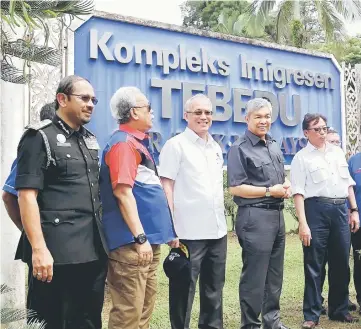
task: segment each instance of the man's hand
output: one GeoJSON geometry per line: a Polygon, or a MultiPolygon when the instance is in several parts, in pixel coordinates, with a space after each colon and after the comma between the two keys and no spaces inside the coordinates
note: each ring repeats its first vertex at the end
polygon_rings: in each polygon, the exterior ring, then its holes
{"type": "Polygon", "coordinates": [[[180,239],[176,238],[175,239],[169,242],[168,241],[168,246],[172,248],[179,248],[179,240],[180,239]]]}
{"type": "Polygon", "coordinates": [[[138,265],[145,266],[151,263],[153,259],[153,251],[149,241],[144,242],[146,243],[141,244],[135,243],[136,249],[137,252],[139,256],[138,261],[138,265]]]}
{"type": "Polygon", "coordinates": [[[304,246],[308,247],[309,245],[310,247],[312,237],[311,234],[311,232],[308,225],[306,223],[304,224],[299,224],[299,237],[304,246]]]}
{"type": "Polygon", "coordinates": [[[33,276],[35,277],[40,281],[45,282],[45,281],[49,283],[52,281],[53,275],[53,258],[48,248],[44,247],[42,248],[34,248],[32,251],[32,256],[33,276]]]}
{"type": "Polygon", "coordinates": [[[284,188],[282,184],[278,184],[269,188],[270,193],[272,197],[279,198],[284,198],[286,193],[286,189],[284,188]]]}
{"type": "Polygon", "coordinates": [[[357,211],[353,211],[355,212],[350,213],[349,218],[349,222],[352,234],[358,231],[360,227],[359,213],[357,211]]]}

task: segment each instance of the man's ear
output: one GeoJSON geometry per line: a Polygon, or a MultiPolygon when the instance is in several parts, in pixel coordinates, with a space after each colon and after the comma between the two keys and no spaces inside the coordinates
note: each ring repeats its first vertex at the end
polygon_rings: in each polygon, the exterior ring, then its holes
{"type": "Polygon", "coordinates": [[[56,96],[57,101],[59,105],[59,107],[66,107],[67,105],[68,96],[63,93],[58,93],[56,96]]]}
{"type": "Polygon", "coordinates": [[[135,110],[133,109],[134,108],[130,109],[130,118],[134,119],[132,120],[137,120],[139,119],[138,115],[137,115],[135,110]]]}
{"type": "Polygon", "coordinates": [[[183,115],[184,121],[185,119],[188,123],[188,113],[186,112],[184,112],[183,115]]]}

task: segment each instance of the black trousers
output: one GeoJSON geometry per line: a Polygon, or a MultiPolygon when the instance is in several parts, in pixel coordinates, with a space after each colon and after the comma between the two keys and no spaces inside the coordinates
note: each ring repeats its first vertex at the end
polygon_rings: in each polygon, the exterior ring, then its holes
{"type": "Polygon", "coordinates": [[[322,301],[321,292],[322,272],[324,267],[326,255],[328,262],[328,278],[329,284],[328,313],[329,317],[342,316],[348,314],[348,296],[349,292],[348,288],[350,275],[349,269],[350,235],[346,205],[344,204],[337,205],[321,202],[314,199],[305,199],[305,212],[308,225],[311,231],[312,238],[310,247],[303,247],[305,283],[303,307],[304,320],[318,322],[321,314],[322,301]]]}
{"type": "MultiPolygon", "coordinates": [[[[46,323],[46,329],[102,329],[101,313],[103,306],[105,282],[107,271],[107,260],[102,260],[82,264],[66,265],[55,265],[53,279],[51,283],[43,283],[32,276],[32,267],[29,265],[29,277],[28,279],[29,287],[27,299],[27,308],[33,310],[38,314],[35,317],[38,320],[44,320],[46,323]]],[[[34,317],[32,317],[27,320],[31,321],[34,317]]]]}
{"type": "Polygon", "coordinates": [[[227,248],[227,236],[224,237],[219,239],[199,240],[179,240],[183,243],[187,245],[190,251],[190,259],[192,268],[190,282],[182,282],[170,280],[169,285],[169,308],[171,327],[173,329],[190,329],[191,312],[198,278],[199,275],[200,309],[198,328],[207,329],[223,329],[223,306],[222,295],[225,279],[225,272],[227,248]]]}
{"type": "Polygon", "coordinates": [[[285,227],[283,213],[282,211],[249,207],[239,207],[237,215],[236,231],[242,250],[242,255],[243,265],[239,288],[239,294],[241,313],[241,328],[248,329],[256,329],[261,328],[261,322],[259,318],[262,311],[263,329],[276,329],[281,328],[280,315],[280,298],[283,280],[284,257],[285,245],[285,227]]]}
{"type": "Polygon", "coordinates": [[[354,273],[353,275],[355,288],[356,290],[356,297],[357,301],[361,308],[361,231],[360,229],[355,233],[351,233],[351,238],[353,250],[354,266],[354,273]]]}

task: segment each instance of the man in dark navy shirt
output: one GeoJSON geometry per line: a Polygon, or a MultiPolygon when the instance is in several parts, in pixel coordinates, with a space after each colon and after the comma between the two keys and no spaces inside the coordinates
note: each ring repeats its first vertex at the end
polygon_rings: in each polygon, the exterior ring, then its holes
{"type": "Polygon", "coordinates": [[[285,225],[282,210],[284,206],[283,199],[290,196],[289,183],[285,177],[283,154],[276,142],[267,134],[271,125],[272,108],[270,103],[264,99],[256,98],[248,102],[246,118],[248,129],[232,146],[228,154],[228,180],[229,190],[238,206],[236,231],[242,250],[243,266],[239,289],[241,312],[241,329],[251,329],[261,328],[259,317],[262,311],[263,329],[283,329],[287,328],[280,322],[280,300],[283,278],[283,268],[285,244],[285,225]]]}
{"type": "Polygon", "coordinates": [[[19,194],[19,205],[24,229],[17,252],[16,257],[29,264],[29,284],[27,307],[37,312],[36,318],[45,320],[47,329],[102,329],[101,314],[103,303],[107,261],[105,244],[100,216],[98,144],[94,135],[83,126],[89,122],[97,100],[92,86],[86,79],[76,76],[67,76],[60,81],[56,94],[56,114],[52,120],[46,120],[28,127],[19,144],[17,157],[18,161],[15,186],[19,194]]]}

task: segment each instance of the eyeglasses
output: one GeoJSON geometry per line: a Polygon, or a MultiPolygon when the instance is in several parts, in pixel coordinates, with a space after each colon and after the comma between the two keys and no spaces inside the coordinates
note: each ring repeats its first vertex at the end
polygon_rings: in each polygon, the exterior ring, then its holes
{"type": "Polygon", "coordinates": [[[74,94],[66,94],[70,96],[71,95],[75,96],[79,98],[84,102],[87,103],[91,100],[94,105],[96,105],[98,103],[98,99],[96,97],[92,97],[88,95],[74,94]]]}
{"type": "Polygon", "coordinates": [[[199,110],[195,111],[188,111],[185,113],[190,113],[196,115],[196,116],[200,116],[204,113],[207,116],[211,116],[213,113],[213,111],[209,110],[203,110],[205,111],[199,110]]]}
{"type": "Polygon", "coordinates": [[[149,105],[137,106],[131,107],[134,108],[147,108],[148,112],[150,112],[152,108],[151,107],[151,103],[147,104],[149,105]]]}
{"type": "Polygon", "coordinates": [[[334,141],[329,141],[330,144],[331,142],[331,144],[339,146],[341,143],[342,142],[336,140],[334,141]]]}
{"type": "Polygon", "coordinates": [[[328,131],[329,127],[325,126],[323,127],[319,127],[306,129],[309,130],[313,130],[317,133],[320,133],[321,131],[326,132],[328,131]]]}

